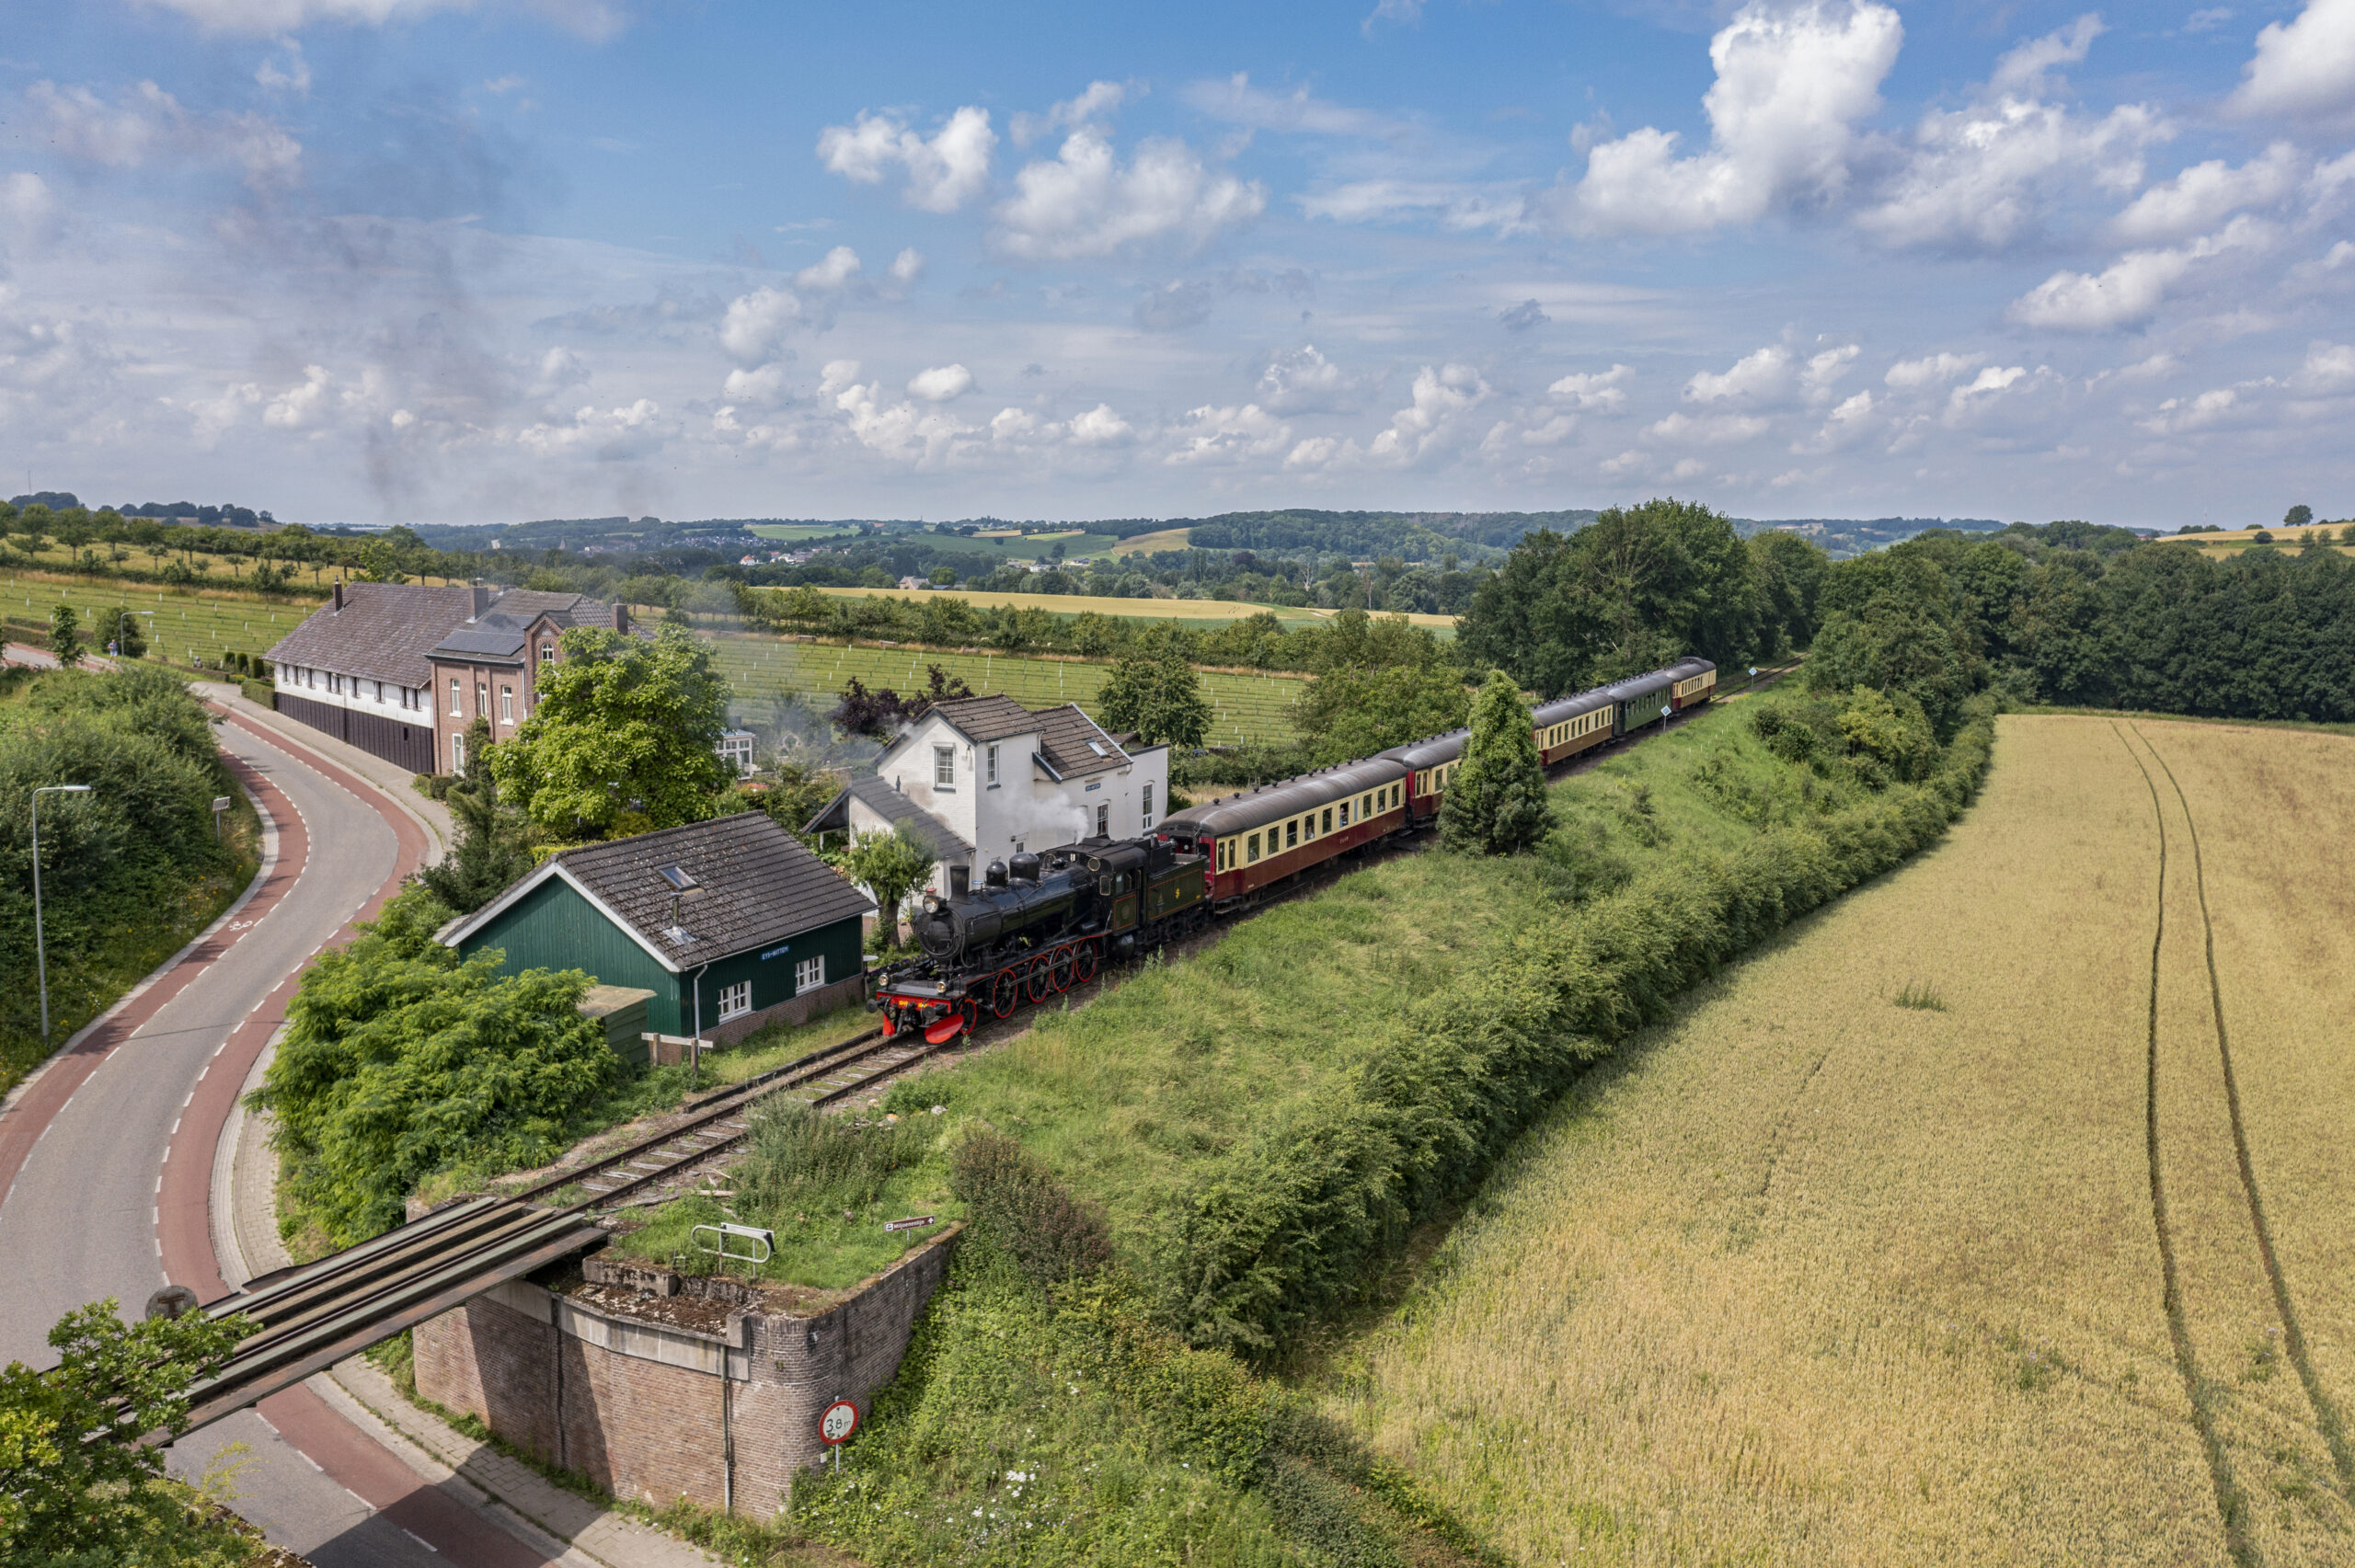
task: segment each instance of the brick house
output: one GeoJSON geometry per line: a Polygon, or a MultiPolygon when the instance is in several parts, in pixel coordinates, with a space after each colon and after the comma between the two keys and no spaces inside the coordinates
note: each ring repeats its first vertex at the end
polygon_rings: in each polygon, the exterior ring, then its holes
{"type": "Polygon", "coordinates": [[[495,738],[511,735],[535,702],[537,672],[562,657],[557,642],[565,629],[598,624],[631,631],[626,607],[604,605],[580,594],[414,584],[338,583],[333,597],[269,651],[278,709],[294,719],[418,773],[445,773],[462,768],[465,734],[477,715],[489,720],[495,738]]]}

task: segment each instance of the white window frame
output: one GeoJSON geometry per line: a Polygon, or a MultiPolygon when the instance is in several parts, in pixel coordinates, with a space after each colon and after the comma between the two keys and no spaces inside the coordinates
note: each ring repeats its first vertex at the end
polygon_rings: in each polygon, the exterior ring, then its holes
{"type": "Polygon", "coordinates": [[[799,995],[824,987],[825,981],[825,956],[821,953],[797,962],[795,968],[795,994],[799,995]]]}
{"type": "Polygon", "coordinates": [[[991,787],[997,787],[1000,782],[1000,743],[992,742],[986,746],[986,784],[991,787]]]}
{"type": "Polygon", "coordinates": [[[452,770],[454,773],[464,773],[465,767],[465,737],[462,732],[451,735],[452,759],[452,770]]]}
{"type": "Polygon", "coordinates": [[[750,1014],[752,1010],[751,980],[747,979],[720,988],[718,1020],[723,1023],[750,1014]]]}
{"type": "Polygon", "coordinates": [[[451,696],[450,717],[463,717],[462,683],[458,678],[452,678],[450,681],[451,696]]]}
{"type": "Polygon", "coordinates": [[[1154,784],[1148,780],[1142,784],[1141,800],[1141,830],[1150,830],[1154,821],[1154,784]]]}
{"type": "Polygon", "coordinates": [[[1096,837],[1109,837],[1109,803],[1099,803],[1096,809],[1096,837]]]}
{"type": "Polygon", "coordinates": [[[951,745],[934,745],[935,757],[934,787],[937,789],[953,789],[955,785],[955,747],[951,745]]]}
{"type": "Polygon", "coordinates": [[[500,723],[508,725],[515,724],[512,686],[502,683],[500,690],[500,723]]]}

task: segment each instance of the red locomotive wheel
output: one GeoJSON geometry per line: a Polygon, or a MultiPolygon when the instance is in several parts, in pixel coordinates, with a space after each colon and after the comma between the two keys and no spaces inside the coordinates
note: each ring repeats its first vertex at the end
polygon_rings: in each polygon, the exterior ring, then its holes
{"type": "Polygon", "coordinates": [[[1054,990],[1052,967],[1050,957],[1042,955],[1032,960],[1028,969],[1026,988],[1029,1001],[1034,1004],[1042,1002],[1054,990]]]}
{"type": "Polygon", "coordinates": [[[1097,945],[1092,942],[1079,944],[1074,953],[1072,978],[1074,984],[1086,985],[1096,977],[1099,961],[1097,945]]]}
{"type": "Polygon", "coordinates": [[[1053,989],[1059,992],[1068,990],[1074,981],[1074,948],[1066,946],[1058,950],[1053,956],[1051,971],[1053,989]]]}
{"type": "Polygon", "coordinates": [[[995,978],[991,995],[991,1010],[995,1017],[1002,1020],[1010,1016],[1018,1004],[1022,990],[1017,971],[1011,967],[1003,971],[995,978]]]}

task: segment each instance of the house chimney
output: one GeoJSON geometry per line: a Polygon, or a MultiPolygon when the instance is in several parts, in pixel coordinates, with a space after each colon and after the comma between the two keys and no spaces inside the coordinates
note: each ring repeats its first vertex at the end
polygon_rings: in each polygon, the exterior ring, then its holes
{"type": "Polygon", "coordinates": [[[626,604],[615,602],[612,608],[612,628],[617,635],[629,635],[631,624],[628,609],[626,604]]]}
{"type": "Polygon", "coordinates": [[[344,586],[339,579],[333,587],[333,596],[334,612],[339,613],[344,604],[344,586]]]}
{"type": "Polygon", "coordinates": [[[489,609],[493,601],[492,590],[487,586],[478,582],[472,585],[472,612],[469,620],[477,620],[489,609]]]}

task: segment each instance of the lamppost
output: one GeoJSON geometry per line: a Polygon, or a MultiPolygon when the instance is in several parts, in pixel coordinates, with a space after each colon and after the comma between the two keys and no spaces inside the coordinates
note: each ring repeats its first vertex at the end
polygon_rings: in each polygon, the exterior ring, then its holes
{"type": "Polygon", "coordinates": [[[45,944],[42,922],[38,826],[39,795],[47,793],[91,793],[92,786],[85,784],[40,786],[32,790],[32,852],[34,906],[42,1040],[45,1050],[49,1043],[50,1023],[46,985],[45,944]]]}

